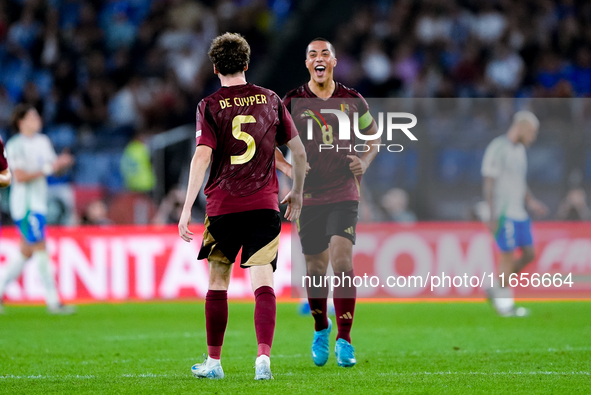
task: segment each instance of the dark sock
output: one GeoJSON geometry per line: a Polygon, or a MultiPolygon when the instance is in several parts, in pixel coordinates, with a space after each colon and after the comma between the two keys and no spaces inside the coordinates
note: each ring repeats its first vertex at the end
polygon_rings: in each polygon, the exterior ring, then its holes
{"type": "Polygon", "coordinates": [[[338,330],[337,339],[343,339],[350,343],[351,343],[350,333],[353,321],[356,299],[356,289],[353,284],[354,270],[342,273],[335,273],[335,275],[342,279],[344,277],[345,279],[342,284],[334,289],[334,304],[338,330]]]}
{"type": "Polygon", "coordinates": [[[224,336],[228,319],[228,310],[227,291],[223,290],[208,290],[206,297],[205,307],[208,353],[209,357],[216,359],[220,359],[224,336]]]}
{"type": "Polygon", "coordinates": [[[274,334],[276,319],[276,297],[273,288],[268,286],[261,286],[255,290],[255,310],[254,314],[255,328],[258,346],[258,350],[257,357],[263,355],[270,356],[270,353],[274,334]]]}
{"type": "Polygon", "coordinates": [[[315,331],[319,331],[328,328],[328,316],[327,307],[328,287],[325,286],[324,280],[325,276],[314,276],[308,275],[310,278],[311,286],[307,286],[308,300],[311,312],[315,322],[315,331]]]}

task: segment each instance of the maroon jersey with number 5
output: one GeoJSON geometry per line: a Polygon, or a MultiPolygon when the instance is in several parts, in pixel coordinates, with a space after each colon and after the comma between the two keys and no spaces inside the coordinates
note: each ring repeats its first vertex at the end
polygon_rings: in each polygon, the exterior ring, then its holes
{"type": "Polygon", "coordinates": [[[210,175],[205,188],[207,199],[206,211],[209,216],[213,216],[262,209],[272,209],[278,211],[278,185],[274,155],[276,145],[283,145],[297,135],[291,116],[275,92],[249,83],[247,84],[220,88],[217,92],[203,99],[198,105],[196,119],[196,145],[205,145],[211,147],[213,151],[210,175]]]}

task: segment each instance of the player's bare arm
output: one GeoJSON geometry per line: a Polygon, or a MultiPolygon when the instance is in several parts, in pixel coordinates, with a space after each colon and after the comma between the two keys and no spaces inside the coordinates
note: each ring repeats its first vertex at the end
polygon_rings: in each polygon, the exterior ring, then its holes
{"type": "Polygon", "coordinates": [[[277,147],[275,150],[275,158],[276,166],[277,170],[278,170],[287,176],[287,177],[292,178],[292,168],[290,164],[288,163],[283,154],[277,147]]]}
{"type": "Polygon", "coordinates": [[[1,171],[0,172],[0,188],[4,188],[9,186],[11,184],[12,176],[11,171],[7,168],[1,171]]]}
{"type": "Polygon", "coordinates": [[[291,221],[299,219],[303,203],[303,188],[307,165],[305,149],[299,135],[287,142],[288,147],[291,151],[294,164],[293,169],[293,184],[292,189],[282,201],[282,203],[288,203],[288,207],[285,214],[285,218],[291,221]]]}
{"type": "Polygon", "coordinates": [[[528,186],[525,197],[525,201],[528,208],[538,217],[543,217],[547,215],[549,211],[548,207],[544,203],[539,200],[535,198],[528,186]]]}
{"type": "Polygon", "coordinates": [[[491,233],[496,233],[498,224],[494,216],[495,209],[494,208],[494,200],[493,198],[494,194],[495,178],[491,177],[484,177],[483,188],[483,193],[485,200],[489,206],[490,214],[490,218],[488,219],[487,226],[491,233]]]}
{"type": "Polygon", "coordinates": [[[14,175],[15,179],[19,182],[26,183],[34,180],[41,177],[46,177],[54,174],[58,174],[62,173],[73,165],[74,161],[74,157],[68,153],[62,153],[57,157],[53,163],[49,163],[40,171],[28,172],[21,169],[14,169],[14,175]]]}
{"type": "Polygon", "coordinates": [[[60,174],[64,172],[71,167],[72,167],[75,161],[74,157],[68,152],[62,152],[56,159],[52,164],[53,172],[52,174],[60,174]]]}
{"type": "MultiPolygon", "coordinates": [[[[292,177],[292,166],[285,158],[280,150],[277,147],[275,151],[276,168],[281,172],[291,179],[292,177]]],[[[306,161],[305,172],[306,176],[311,168],[310,165],[306,161]]]]}
{"type": "Polygon", "coordinates": [[[187,242],[191,242],[193,233],[188,228],[190,223],[192,207],[202,186],[206,170],[210,163],[212,152],[212,148],[204,145],[199,145],[196,149],[192,159],[190,167],[189,182],[184,205],[178,225],[180,237],[187,242]]]}
{"type": "MultiPolygon", "coordinates": [[[[375,158],[378,152],[379,145],[381,141],[381,138],[377,138],[379,139],[374,140],[374,143],[369,145],[371,148],[360,157],[356,155],[349,155],[347,156],[351,162],[349,165],[350,169],[356,177],[364,174],[371,163],[375,158]]],[[[376,123],[373,121],[372,125],[366,135],[376,135],[378,132],[376,123]]]]}

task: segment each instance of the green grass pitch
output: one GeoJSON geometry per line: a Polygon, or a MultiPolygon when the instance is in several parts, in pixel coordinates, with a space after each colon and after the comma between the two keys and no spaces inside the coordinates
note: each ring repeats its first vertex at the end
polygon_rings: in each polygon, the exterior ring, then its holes
{"type": "MultiPolygon", "coordinates": [[[[522,393],[591,394],[591,302],[545,302],[523,303],[533,311],[528,318],[498,318],[487,303],[358,303],[352,336],[358,364],[351,369],[337,368],[333,352],[326,366],[320,368],[313,365],[310,354],[313,325],[311,317],[298,317],[294,303],[280,303],[272,357],[273,381],[256,383],[253,379],[256,348],[252,303],[232,303],[222,358],[226,379],[219,381],[194,379],[190,372],[191,365],[202,360],[202,355],[206,350],[203,302],[80,305],[78,315],[62,317],[48,316],[43,307],[23,307],[7,306],[5,315],[0,316],[0,393],[23,394],[83,393],[118,394],[210,393],[215,394],[367,394],[522,393]]],[[[333,350],[335,329],[330,343],[333,350]]]]}

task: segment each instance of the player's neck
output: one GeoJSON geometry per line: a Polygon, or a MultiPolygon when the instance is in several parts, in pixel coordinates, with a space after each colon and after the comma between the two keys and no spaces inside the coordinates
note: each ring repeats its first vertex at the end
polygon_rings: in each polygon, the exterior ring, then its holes
{"type": "Polygon", "coordinates": [[[226,76],[219,74],[218,75],[222,86],[228,87],[231,86],[244,85],[247,83],[244,72],[240,72],[242,73],[238,73],[231,75],[226,75],[226,76]]]}
{"type": "Polygon", "coordinates": [[[507,138],[515,145],[520,143],[520,140],[517,131],[513,128],[511,128],[507,133],[507,138]]]}
{"type": "Polygon", "coordinates": [[[318,83],[312,79],[308,83],[309,88],[317,97],[325,99],[329,98],[333,95],[336,85],[335,80],[331,79],[323,83],[318,83]]]}
{"type": "Polygon", "coordinates": [[[33,131],[25,130],[21,130],[19,133],[24,136],[27,137],[31,137],[38,133],[34,129],[33,131]]]}

